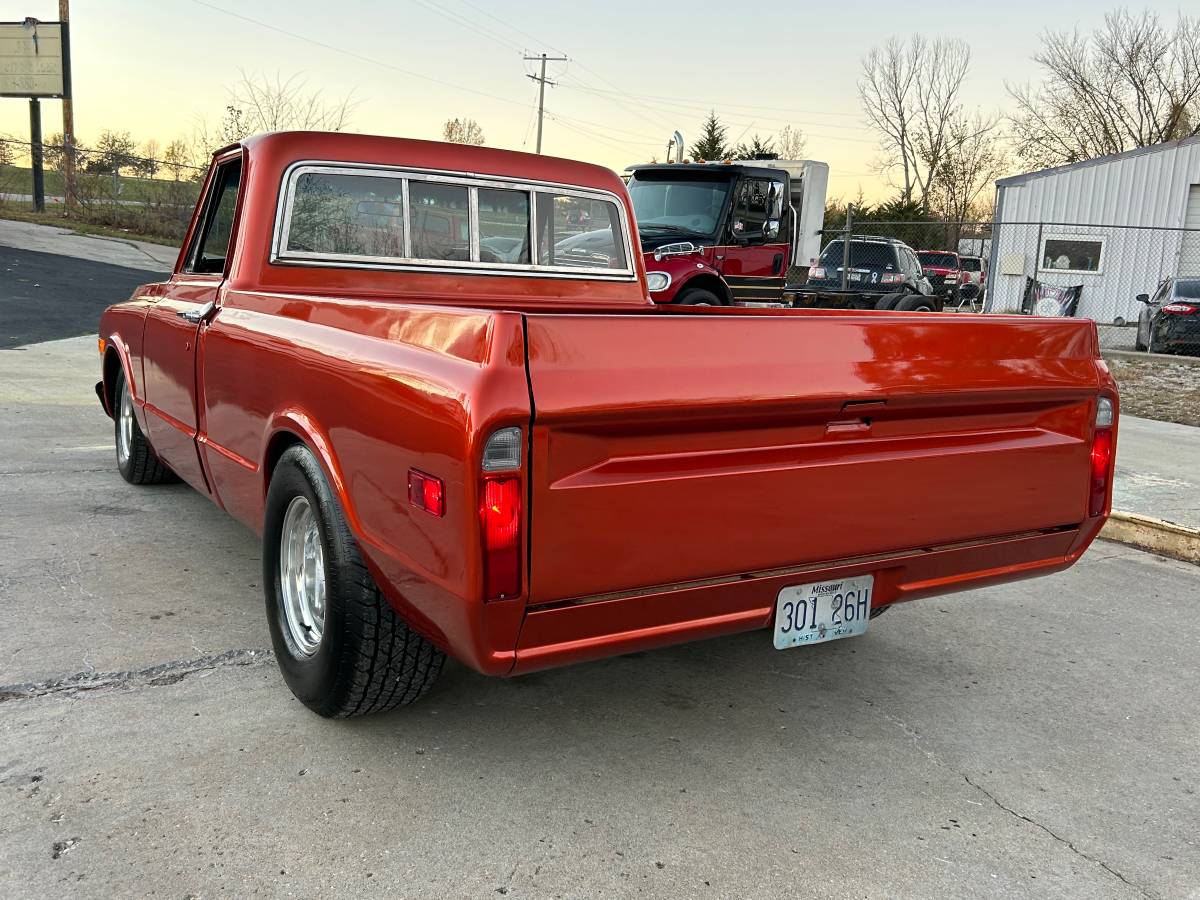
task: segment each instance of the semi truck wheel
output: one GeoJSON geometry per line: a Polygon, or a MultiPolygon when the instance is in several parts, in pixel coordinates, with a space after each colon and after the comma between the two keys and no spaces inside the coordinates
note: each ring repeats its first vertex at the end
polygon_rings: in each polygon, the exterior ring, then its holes
{"type": "Polygon", "coordinates": [[[895,311],[911,311],[932,312],[937,311],[937,305],[933,298],[918,294],[914,294],[903,298],[894,307],[895,311]]]}
{"type": "Polygon", "coordinates": [[[121,476],[129,483],[140,485],[168,483],[178,480],[174,472],[157,458],[134,416],[132,396],[123,369],[119,368],[114,391],[113,417],[117,464],[121,476]]]}
{"type": "Polygon", "coordinates": [[[898,303],[905,299],[908,295],[902,292],[898,292],[884,295],[878,299],[875,306],[876,310],[891,310],[896,308],[898,303]]]}
{"type": "Polygon", "coordinates": [[[308,448],[297,444],[284,452],[274,470],[268,490],[263,537],[264,588],[269,627],[276,658],[287,685],[301,702],[323,717],[344,717],[384,711],[415,702],[431,688],[444,665],[444,654],[409,627],[385,599],[367,569],[319,463],[308,448]]]}
{"type": "Polygon", "coordinates": [[[679,305],[696,305],[715,306],[722,305],[720,298],[714,292],[701,288],[695,288],[684,291],[676,302],[679,305]]]}

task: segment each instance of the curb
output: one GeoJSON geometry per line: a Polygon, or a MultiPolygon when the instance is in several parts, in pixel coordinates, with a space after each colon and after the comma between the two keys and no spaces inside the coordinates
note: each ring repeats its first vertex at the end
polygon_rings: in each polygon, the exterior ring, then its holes
{"type": "Polygon", "coordinates": [[[1188,562],[1200,564],[1200,529],[1193,528],[1135,513],[1113,511],[1100,533],[1101,538],[1135,546],[1155,553],[1188,562]]]}
{"type": "Polygon", "coordinates": [[[1102,348],[1101,353],[1102,357],[1109,359],[1171,363],[1180,363],[1185,365],[1200,366],[1200,356],[1175,355],[1140,351],[1112,350],[1102,348]]]}

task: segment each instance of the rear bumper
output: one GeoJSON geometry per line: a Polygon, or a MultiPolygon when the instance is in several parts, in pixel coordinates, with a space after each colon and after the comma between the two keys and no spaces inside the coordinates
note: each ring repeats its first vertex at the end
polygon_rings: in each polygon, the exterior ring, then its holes
{"type": "Polygon", "coordinates": [[[1078,526],[808,566],[648,589],[629,594],[568,601],[528,610],[520,632],[512,675],[733,633],[766,628],[772,625],[776,595],[785,586],[870,573],[876,575],[874,607],[1053,573],[1069,567],[1081,556],[1104,524],[1101,517],[1078,526]]]}
{"type": "MultiPolygon", "coordinates": [[[[802,289],[785,289],[785,293],[794,295],[793,307],[800,308],[849,309],[866,310],[874,310],[880,298],[891,292],[882,290],[864,291],[842,291],[835,289],[806,290],[802,289]]],[[[897,290],[902,290],[904,286],[897,286],[897,290]]]]}

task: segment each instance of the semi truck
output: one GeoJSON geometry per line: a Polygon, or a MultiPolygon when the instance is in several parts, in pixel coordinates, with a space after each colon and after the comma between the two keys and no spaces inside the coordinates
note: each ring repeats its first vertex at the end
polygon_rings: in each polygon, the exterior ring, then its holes
{"type": "Polygon", "coordinates": [[[829,169],[826,163],[809,160],[766,159],[734,162],[675,162],[627,167],[627,186],[632,199],[651,298],[658,304],[721,305],[781,302],[784,284],[800,281],[819,256],[829,169]]]}

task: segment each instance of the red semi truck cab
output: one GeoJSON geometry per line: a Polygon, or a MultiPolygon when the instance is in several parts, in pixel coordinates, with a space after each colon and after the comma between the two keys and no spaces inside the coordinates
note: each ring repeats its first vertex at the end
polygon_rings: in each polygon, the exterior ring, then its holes
{"type": "Polygon", "coordinates": [[[626,169],[652,299],[658,304],[715,305],[779,301],[790,268],[811,266],[819,254],[829,165],[811,160],[756,160],[743,163],[674,163],[633,166],[626,169]]]}

